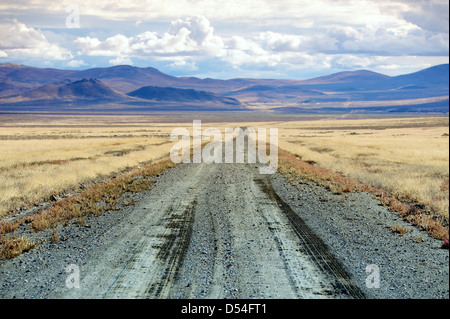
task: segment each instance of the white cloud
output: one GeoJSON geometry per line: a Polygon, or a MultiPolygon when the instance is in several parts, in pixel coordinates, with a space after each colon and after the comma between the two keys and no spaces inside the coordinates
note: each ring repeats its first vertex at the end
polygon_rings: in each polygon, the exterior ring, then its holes
{"type": "Polygon", "coordinates": [[[306,38],[304,36],[298,35],[282,34],[269,31],[265,32],[259,34],[259,39],[263,44],[266,48],[272,51],[298,51],[302,49],[302,44],[306,38]]]}
{"type": "MultiPolygon", "coordinates": [[[[98,0],[87,2],[78,1],[81,15],[100,17],[104,19],[115,21],[135,20],[147,21],[161,19],[167,20],[185,16],[192,16],[201,15],[223,20],[240,17],[240,18],[255,17],[263,15],[267,16],[271,14],[274,1],[268,0],[210,0],[206,1],[198,0],[179,0],[161,1],[139,0],[98,0]]],[[[21,10],[30,9],[48,13],[54,13],[65,12],[66,7],[74,3],[74,0],[60,0],[56,2],[49,0],[31,0],[19,1],[10,1],[6,4],[0,2],[0,10],[8,10],[12,8],[15,10],[21,10]]]]}
{"type": "Polygon", "coordinates": [[[112,65],[131,65],[133,64],[131,60],[129,58],[120,56],[114,59],[109,60],[109,63],[112,65]]]}
{"type": "Polygon", "coordinates": [[[74,45],[79,48],[78,54],[84,55],[97,56],[120,56],[129,53],[130,49],[130,42],[132,38],[130,39],[123,35],[119,34],[108,38],[103,42],[96,38],[86,37],[82,37],[78,38],[74,41],[74,45]]]}
{"type": "Polygon", "coordinates": [[[49,43],[48,41],[42,32],[33,28],[28,27],[16,19],[12,19],[12,20],[1,25],[2,35],[0,38],[0,50],[6,54],[10,59],[27,59],[54,60],[65,60],[73,57],[70,51],[54,43],[49,43]]]}
{"type": "Polygon", "coordinates": [[[0,46],[4,49],[27,49],[35,47],[46,41],[45,36],[40,32],[32,28],[28,28],[25,24],[21,23],[16,19],[14,19],[10,22],[2,26],[2,36],[0,39],[0,46]]]}
{"type": "Polygon", "coordinates": [[[198,70],[198,65],[194,62],[190,60],[186,57],[179,57],[168,66],[172,68],[173,69],[180,69],[185,70],[194,71],[198,70]]]}
{"type": "Polygon", "coordinates": [[[221,37],[214,35],[214,31],[209,22],[205,17],[190,17],[183,20],[179,19],[173,22],[170,27],[169,31],[161,35],[155,32],[147,31],[139,34],[134,37],[129,37],[119,34],[108,38],[102,41],[97,38],[85,37],[80,37],[75,40],[74,45],[79,49],[78,54],[82,55],[97,56],[133,57],[158,56],[174,56],[178,55],[183,56],[221,56],[225,54],[224,49],[224,44],[221,37]]]}
{"type": "Polygon", "coordinates": [[[344,54],[340,55],[334,55],[330,62],[331,65],[336,69],[352,69],[350,70],[359,69],[369,69],[375,66],[383,63],[386,59],[386,58],[375,56],[354,55],[350,54],[344,54]]]}
{"type": "Polygon", "coordinates": [[[67,66],[75,68],[79,68],[78,67],[87,65],[87,63],[86,63],[82,60],[72,60],[67,63],[67,66]]]}
{"type": "Polygon", "coordinates": [[[448,54],[448,35],[440,34],[430,36],[418,27],[411,26],[409,27],[390,28],[367,26],[358,28],[346,26],[344,27],[336,26],[328,32],[328,36],[335,42],[337,48],[336,53],[350,53],[354,54],[371,52],[383,55],[415,55],[426,54],[443,55],[448,54]]]}
{"type": "Polygon", "coordinates": [[[168,31],[161,35],[159,35],[155,32],[146,31],[138,35],[133,39],[131,47],[132,51],[136,54],[146,54],[169,55],[177,54],[187,56],[203,55],[212,56],[220,56],[224,54],[223,48],[224,44],[221,37],[214,34],[214,30],[209,21],[204,16],[196,16],[183,19],[178,19],[172,22],[168,31]]]}
{"type": "Polygon", "coordinates": [[[182,0],[160,1],[138,0],[98,0],[79,4],[83,28],[73,33],[61,31],[58,35],[57,24],[63,24],[65,9],[74,0],[61,0],[57,2],[46,0],[19,0],[7,3],[0,3],[1,16],[23,15],[36,25],[39,16],[61,18],[61,22],[42,21],[41,25],[55,27],[50,31],[42,31],[13,20],[1,26],[0,59],[22,59],[61,60],[70,61],[64,65],[76,67],[85,61],[95,61],[96,65],[107,64],[155,63],[159,67],[163,65],[180,73],[199,69],[199,74],[207,74],[209,69],[226,74],[229,66],[238,69],[255,71],[259,68],[264,72],[276,74],[282,70],[373,68],[392,70],[400,70],[403,57],[414,56],[417,66],[427,64],[435,57],[440,61],[448,57],[449,48],[448,21],[448,0],[319,0],[315,1],[299,0],[207,0],[182,0]],[[74,57],[58,43],[64,41],[73,44],[78,56],[74,57]],[[168,29],[160,31],[164,23],[168,29]],[[87,59],[82,56],[98,57],[87,59]],[[71,37],[78,37],[73,43],[71,37]]]}
{"type": "Polygon", "coordinates": [[[275,68],[281,66],[303,69],[313,65],[317,68],[331,67],[337,69],[366,68],[375,67],[386,61],[379,57],[412,54],[417,55],[426,48],[428,53],[442,54],[448,45],[448,37],[440,35],[428,36],[418,27],[410,23],[392,24],[387,27],[372,25],[355,26],[343,25],[333,25],[326,33],[321,29],[302,34],[292,34],[270,31],[259,32],[251,37],[236,35],[224,38],[216,34],[208,19],[201,15],[172,21],[167,32],[161,33],[147,30],[133,37],[127,37],[121,34],[114,35],[104,40],[90,37],[79,37],[74,43],[81,55],[116,57],[108,62],[112,64],[131,64],[130,58],[152,58],[159,61],[168,61],[167,66],[174,69],[196,70],[202,59],[217,58],[236,69],[249,68],[275,68]]]}
{"type": "Polygon", "coordinates": [[[222,51],[224,44],[221,37],[214,35],[214,28],[210,24],[209,20],[203,16],[196,16],[192,17],[189,17],[183,20],[179,19],[171,23],[169,31],[170,34],[178,34],[184,30],[188,31],[189,38],[195,41],[197,49],[209,55],[219,55],[223,53],[222,51]]]}
{"type": "Polygon", "coordinates": [[[436,33],[448,33],[449,29],[449,4],[448,0],[435,0],[431,1],[427,0],[417,0],[413,1],[409,0],[410,1],[399,1],[404,4],[401,10],[398,10],[394,13],[401,18],[416,25],[422,29],[436,33]]]}

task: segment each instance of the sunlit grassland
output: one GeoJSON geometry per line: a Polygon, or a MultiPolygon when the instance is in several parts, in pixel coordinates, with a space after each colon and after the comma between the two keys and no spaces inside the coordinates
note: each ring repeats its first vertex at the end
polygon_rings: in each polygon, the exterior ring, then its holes
{"type": "MultiPolygon", "coordinates": [[[[355,190],[368,190],[373,186],[400,201],[394,201],[383,194],[383,199],[399,211],[405,210],[401,203],[407,203],[426,211],[429,216],[440,219],[448,233],[449,203],[449,135],[448,117],[426,117],[420,118],[348,119],[334,119],[291,121],[230,122],[224,121],[202,123],[202,130],[211,127],[217,128],[223,133],[225,128],[250,127],[255,128],[278,129],[279,172],[311,179],[335,192],[343,192],[355,190]]],[[[105,180],[132,168],[137,173],[140,167],[159,159],[166,158],[175,142],[170,140],[170,134],[173,128],[182,127],[192,133],[192,120],[185,118],[181,121],[167,121],[172,117],[165,117],[161,123],[154,119],[149,121],[144,117],[52,118],[36,121],[0,122],[0,216],[19,207],[28,206],[59,193],[74,190],[72,198],[81,185],[101,177],[105,180]]],[[[411,218],[422,219],[423,215],[418,215],[411,218]]],[[[422,225],[429,222],[421,219],[422,225]]],[[[439,231],[442,238],[442,227],[439,231]]]]}
{"type": "Polygon", "coordinates": [[[431,118],[362,120],[334,120],[307,122],[290,122],[279,124],[279,147],[296,156],[303,161],[341,174],[362,183],[388,191],[402,201],[406,203],[410,202],[422,206],[433,214],[442,217],[448,224],[449,210],[449,135],[448,117],[431,118]]]}
{"type": "Polygon", "coordinates": [[[173,142],[169,139],[172,126],[144,125],[123,125],[99,123],[58,123],[46,123],[46,125],[36,125],[36,123],[25,123],[13,126],[9,125],[0,126],[0,216],[15,208],[30,205],[37,201],[66,190],[76,188],[82,183],[117,172],[168,156],[173,142]]]}

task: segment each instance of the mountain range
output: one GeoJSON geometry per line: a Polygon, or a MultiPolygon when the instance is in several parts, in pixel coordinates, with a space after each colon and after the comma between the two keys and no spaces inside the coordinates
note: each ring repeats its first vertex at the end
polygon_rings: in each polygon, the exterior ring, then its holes
{"type": "Polygon", "coordinates": [[[161,72],[154,68],[140,68],[127,65],[81,70],[65,70],[46,68],[39,68],[9,63],[0,64],[0,112],[18,111],[22,112],[80,110],[150,111],[154,110],[163,111],[241,110],[265,112],[300,113],[393,113],[426,113],[449,114],[449,64],[438,65],[413,73],[396,76],[390,76],[366,70],[346,71],[305,80],[275,79],[259,79],[241,78],[226,80],[190,77],[176,77],[161,72]]]}

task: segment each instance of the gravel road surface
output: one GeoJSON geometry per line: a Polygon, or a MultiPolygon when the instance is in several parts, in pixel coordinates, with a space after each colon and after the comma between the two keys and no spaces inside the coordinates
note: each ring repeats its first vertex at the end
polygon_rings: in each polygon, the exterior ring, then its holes
{"type": "Polygon", "coordinates": [[[149,191],[131,195],[137,204],[106,213],[102,216],[87,218],[84,226],[74,223],[58,229],[62,240],[54,244],[48,240],[50,231],[33,234],[44,239],[36,248],[14,259],[0,261],[0,298],[180,298],[187,299],[216,298],[276,298],[299,299],[326,298],[449,298],[449,251],[440,248],[440,242],[405,224],[370,195],[365,193],[336,195],[308,181],[300,180],[294,186],[279,174],[260,175],[257,164],[201,164],[181,164],[155,178],[155,186],[149,191]],[[389,227],[395,224],[404,225],[412,230],[403,236],[392,232],[389,227]],[[423,236],[423,243],[412,240],[423,236]]]}

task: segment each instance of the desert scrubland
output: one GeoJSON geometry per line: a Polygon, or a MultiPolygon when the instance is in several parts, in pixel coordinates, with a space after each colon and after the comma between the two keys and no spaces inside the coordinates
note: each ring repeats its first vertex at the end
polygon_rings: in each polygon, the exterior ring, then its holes
{"type": "MultiPolygon", "coordinates": [[[[325,169],[364,184],[384,190],[404,203],[411,203],[443,222],[448,228],[449,204],[448,190],[449,184],[449,136],[448,117],[425,117],[418,118],[352,119],[331,119],[300,121],[231,122],[202,123],[202,128],[215,127],[223,133],[225,128],[247,127],[260,128],[278,128],[278,146],[309,167],[325,169]]],[[[32,205],[55,194],[79,189],[80,185],[100,177],[106,178],[115,174],[167,156],[175,142],[170,140],[170,133],[174,127],[183,127],[192,132],[192,122],[157,123],[153,120],[148,122],[144,117],[112,117],[103,118],[83,117],[61,119],[56,117],[38,121],[1,122],[0,130],[0,216],[19,208],[32,205]]],[[[285,162],[280,161],[280,172],[285,162]]],[[[309,174],[303,174],[307,179],[309,174]]]]}
{"type": "Polygon", "coordinates": [[[370,120],[346,120],[334,121],[330,120],[299,123],[288,122],[279,125],[279,147],[297,156],[302,160],[352,178],[362,183],[386,190],[402,201],[413,202],[426,206],[432,212],[448,221],[449,199],[448,195],[449,179],[449,130],[447,117],[435,118],[388,119],[370,120]]]}
{"type": "Polygon", "coordinates": [[[81,120],[75,124],[69,121],[63,122],[57,120],[50,123],[23,123],[11,125],[7,124],[0,126],[0,215],[20,207],[32,204],[37,201],[70,189],[77,188],[81,184],[100,177],[105,177],[128,168],[137,167],[142,163],[156,160],[167,156],[173,143],[169,138],[171,127],[166,126],[130,124],[125,125],[110,123],[81,120]]]}
{"type": "MultiPolygon", "coordinates": [[[[40,121],[3,121],[0,130],[1,177],[0,258],[2,263],[1,296],[96,297],[240,297],[249,298],[257,296],[307,298],[402,298],[439,296],[448,297],[448,250],[448,228],[448,117],[278,121],[273,117],[260,122],[204,121],[200,129],[215,128],[224,134],[226,128],[278,129],[278,174],[261,174],[260,148],[257,163],[174,164],[168,155],[176,141],[169,139],[173,128],[183,128],[193,134],[194,124],[189,118],[181,121],[168,118],[124,117],[83,117],[59,119],[55,117],[40,121]],[[83,290],[69,291],[64,283],[67,263],[83,266],[83,290]],[[383,272],[380,289],[368,289],[366,266],[370,264],[380,265],[383,272]]],[[[209,141],[203,140],[203,157],[209,141]]],[[[195,158],[195,149],[191,149],[191,158],[195,158]]]]}

